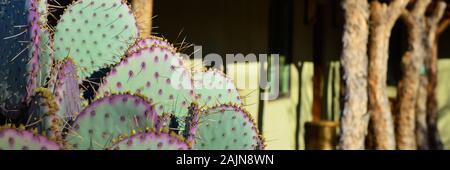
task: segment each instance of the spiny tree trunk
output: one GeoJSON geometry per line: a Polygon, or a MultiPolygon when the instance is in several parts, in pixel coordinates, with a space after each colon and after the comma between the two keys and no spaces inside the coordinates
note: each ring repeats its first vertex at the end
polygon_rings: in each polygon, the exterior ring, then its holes
{"type": "Polygon", "coordinates": [[[367,48],[369,29],[368,21],[369,17],[369,5],[367,1],[363,0],[344,0],[342,5],[345,11],[345,16],[346,20],[344,28],[343,45],[344,43],[341,61],[344,72],[344,76],[346,96],[344,98],[344,104],[343,115],[341,118],[341,127],[342,131],[339,146],[340,149],[364,149],[364,142],[367,131],[370,116],[367,113],[367,105],[368,101],[367,94],[367,67],[368,63],[367,48]]]}
{"type": "MultiPolygon", "coordinates": [[[[440,136],[437,127],[438,110],[436,94],[437,80],[437,72],[438,50],[438,35],[440,31],[442,31],[444,25],[439,24],[442,17],[446,8],[446,4],[443,2],[439,2],[434,10],[432,15],[426,20],[427,28],[426,42],[427,54],[426,58],[425,63],[427,70],[428,81],[427,90],[427,99],[426,103],[427,107],[426,119],[427,127],[427,142],[429,145],[429,149],[443,149],[443,145],[440,139],[440,136]]],[[[446,24],[445,20],[442,24],[446,24]]]]}
{"type": "Polygon", "coordinates": [[[392,150],[395,149],[395,143],[394,126],[389,101],[386,93],[387,89],[386,89],[388,58],[389,41],[392,29],[395,23],[398,19],[402,11],[406,6],[409,0],[395,0],[388,5],[374,0],[371,4],[371,31],[369,49],[369,75],[368,79],[369,99],[369,111],[373,124],[372,132],[374,133],[376,149],[388,149],[392,150]]]}
{"type": "Polygon", "coordinates": [[[412,11],[405,10],[402,15],[402,17],[408,29],[408,50],[404,55],[402,59],[402,78],[398,86],[398,114],[396,117],[396,140],[398,149],[407,150],[417,149],[415,130],[416,120],[416,104],[419,90],[420,80],[420,71],[423,65],[426,53],[424,43],[426,32],[425,13],[428,6],[431,2],[431,0],[417,0],[412,11]]]}
{"type": "Polygon", "coordinates": [[[132,3],[132,8],[137,20],[138,26],[140,30],[140,34],[141,38],[147,38],[151,36],[152,26],[153,5],[153,0],[133,0],[132,3]]]}

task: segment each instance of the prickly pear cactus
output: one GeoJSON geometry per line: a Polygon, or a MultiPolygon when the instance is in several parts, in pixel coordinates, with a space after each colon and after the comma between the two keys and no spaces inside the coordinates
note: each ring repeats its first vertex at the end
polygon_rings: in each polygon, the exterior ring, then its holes
{"type": "Polygon", "coordinates": [[[58,150],[62,149],[60,145],[54,141],[50,140],[43,136],[38,135],[35,133],[14,128],[0,128],[0,150],[58,150]]]}
{"type": "Polygon", "coordinates": [[[168,48],[174,51],[176,51],[172,44],[170,44],[167,40],[160,37],[152,36],[149,38],[143,39],[139,39],[136,43],[127,50],[127,55],[132,55],[132,54],[137,52],[141,49],[148,48],[154,46],[160,46],[168,48]]]}
{"type": "Polygon", "coordinates": [[[105,149],[111,147],[113,138],[114,139],[125,136],[124,134],[132,134],[139,130],[153,128],[157,118],[157,116],[152,106],[145,98],[137,96],[125,94],[121,94],[117,95],[113,95],[102,98],[95,101],[81,112],[75,121],[66,138],[67,143],[71,145],[75,149],[79,149],[83,150],[90,149],[105,149]]]}
{"type": "Polygon", "coordinates": [[[53,63],[54,57],[53,48],[53,41],[51,37],[50,33],[48,29],[41,29],[40,36],[40,41],[39,52],[40,50],[39,59],[39,69],[37,75],[37,87],[44,87],[47,85],[53,63]]]}
{"type": "Polygon", "coordinates": [[[29,100],[33,90],[36,86],[36,77],[39,66],[38,60],[39,54],[39,48],[40,40],[39,36],[40,28],[38,24],[39,16],[37,12],[37,8],[38,4],[36,0],[4,0],[0,2],[0,33],[1,37],[0,46],[0,75],[0,91],[3,93],[0,96],[0,112],[8,116],[16,116],[23,108],[29,100]]]}
{"type": "Polygon", "coordinates": [[[121,140],[114,144],[112,149],[117,150],[189,150],[191,146],[185,142],[184,138],[174,133],[168,133],[167,131],[163,132],[157,132],[150,130],[149,132],[145,132],[136,134],[121,140]]]}
{"type": "MultiPolygon", "coordinates": [[[[151,46],[153,47],[143,49],[124,59],[119,64],[112,68],[111,72],[107,75],[98,91],[99,95],[114,93],[129,92],[135,92],[146,96],[154,104],[158,115],[163,115],[163,113],[172,113],[178,120],[184,120],[188,112],[188,107],[192,101],[194,95],[191,78],[189,71],[185,66],[181,57],[176,53],[169,49],[158,46],[151,46]]],[[[180,129],[184,129],[183,121],[180,121],[180,129]]]]}
{"type": "Polygon", "coordinates": [[[71,121],[81,110],[81,99],[79,85],[79,80],[77,76],[77,70],[75,65],[71,58],[67,58],[58,64],[57,73],[56,79],[53,80],[56,82],[52,82],[53,85],[51,86],[56,99],[56,103],[58,104],[59,108],[58,112],[56,114],[57,116],[62,118],[67,121],[71,121]]]}
{"type": "Polygon", "coordinates": [[[31,100],[27,115],[28,116],[26,125],[27,127],[36,128],[40,134],[44,134],[52,138],[56,139],[61,136],[63,130],[64,120],[57,116],[56,113],[58,110],[58,106],[53,95],[48,89],[41,88],[36,89],[34,94],[31,98],[31,100]]]}
{"type": "Polygon", "coordinates": [[[195,72],[193,75],[194,86],[196,97],[196,99],[201,107],[210,107],[221,104],[225,104],[242,105],[242,101],[235,85],[233,81],[220,71],[214,70],[210,70],[203,72],[195,72]]]}
{"type": "Polygon", "coordinates": [[[39,69],[37,73],[36,78],[37,87],[45,87],[47,84],[47,80],[49,77],[50,72],[53,62],[54,57],[53,54],[53,41],[50,30],[48,24],[49,5],[47,0],[36,0],[38,5],[36,9],[39,17],[38,24],[40,29],[38,34],[39,36],[39,58],[38,56],[39,69]]]}
{"type": "Polygon", "coordinates": [[[74,60],[79,67],[78,76],[83,79],[90,76],[93,72],[106,67],[120,61],[121,57],[125,54],[126,50],[133,44],[139,36],[135,18],[124,0],[78,0],[67,8],[56,27],[55,36],[55,59],[59,61],[63,60],[67,56],[72,56],[74,60]]]}
{"type": "Polygon", "coordinates": [[[237,106],[227,105],[219,105],[207,110],[200,115],[198,129],[196,133],[196,140],[193,148],[200,150],[253,150],[260,149],[261,143],[262,141],[254,122],[246,111],[237,106]]]}

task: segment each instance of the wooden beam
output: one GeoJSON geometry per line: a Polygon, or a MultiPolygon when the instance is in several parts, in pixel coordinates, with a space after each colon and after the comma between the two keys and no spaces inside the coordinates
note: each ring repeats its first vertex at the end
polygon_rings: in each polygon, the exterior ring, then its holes
{"type": "Polygon", "coordinates": [[[153,0],[133,0],[132,3],[132,8],[137,20],[137,23],[140,30],[140,34],[141,38],[147,38],[151,36],[152,27],[153,9],[153,0]]]}

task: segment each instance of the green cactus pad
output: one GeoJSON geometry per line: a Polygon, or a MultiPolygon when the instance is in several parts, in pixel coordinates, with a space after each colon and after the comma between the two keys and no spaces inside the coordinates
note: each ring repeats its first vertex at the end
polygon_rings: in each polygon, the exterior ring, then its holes
{"type": "Polygon", "coordinates": [[[60,145],[54,141],[50,140],[43,136],[38,135],[32,132],[28,131],[21,130],[13,128],[0,128],[0,150],[58,150],[62,149],[60,145]]]}
{"type": "Polygon", "coordinates": [[[56,27],[55,36],[55,59],[59,61],[64,59],[67,56],[71,56],[79,67],[78,74],[80,78],[87,78],[94,72],[100,69],[119,62],[121,58],[129,47],[134,43],[139,36],[135,18],[124,0],[78,0],[67,8],[56,27]]]}
{"type": "Polygon", "coordinates": [[[73,149],[78,149],[82,150],[91,149],[95,150],[104,149],[111,147],[113,138],[115,139],[124,134],[133,134],[135,131],[154,127],[157,117],[156,113],[151,105],[147,101],[145,98],[133,95],[125,94],[118,94],[105,97],[95,101],[81,112],[75,121],[66,138],[67,143],[73,147],[73,149]]]}
{"type": "Polygon", "coordinates": [[[53,65],[54,55],[53,48],[52,50],[53,45],[53,41],[51,37],[51,35],[48,29],[41,29],[40,36],[40,47],[39,53],[40,51],[39,58],[39,69],[37,75],[37,87],[45,87],[47,84],[48,79],[50,75],[51,69],[53,65]]]}
{"type": "Polygon", "coordinates": [[[118,150],[189,150],[190,148],[189,143],[188,145],[182,137],[175,134],[176,133],[159,132],[149,131],[151,132],[139,133],[131,136],[121,140],[114,145],[111,149],[118,150]]]}
{"type": "MultiPolygon", "coordinates": [[[[98,91],[99,95],[114,93],[129,92],[142,94],[148,98],[155,106],[156,111],[160,117],[164,113],[171,113],[179,120],[184,120],[188,112],[188,108],[195,94],[192,88],[192,83],[189,71],[185,66],[181,57],[176,53],[169,49],[157,46],[143,49],[124,59],[119,64],[112,68],[111,72],[107,75],[98,91]]],[[[183,121],[179,121],[180,129],[184,128],[183,121]]]]}
{"type": "Polygon", "coordinates": [[[57,69],[57,74],[56,79],[54,85],[51,86],[56,99],[57,105],[58,103],[59,109],[57,115],[65,120],[70,121],[81,111],[81,99],[79,85],[79,80],[77,76],[76,67],[74,63],[71,58],[67,58],[59,63],[57,69]]]}
{"type": "Polygon", "coordinates": [[[196,100],[201,107],[210,107],[221,104],[225,104],[242,105],[242,101],[235,85],[233,81],[220,71],[214,70],[210,70],[203,72],[195,72],[193,75],[194,84],[194,88],[196,96],[196,100]]]}
{"type": "Polygon", "coordinates": [[[259,149],[261,141],[256,125],[249,114],[245,111],[237,106],[225,105],[221,105],[209,109],[203,112],[200,116],[198,129],[196,133],[196,140],[194,145],[194,149],[203,150],[254,150],[259,149]]]}
{"type": "Polygon", "coordinates": [[[56,102],[54,97],[50,91],[50,90],[43,88],[36,89],[34,94],[31,98],[31,100],[27,115],[28,116],[26,125],[30,128],[36,128],[40,134],[44,134],[48,136],[56,139],[62,135],[63,126],[64,124],[64,120],[57,116],[56,113],[58,110],[58,106],[56,102]]]}

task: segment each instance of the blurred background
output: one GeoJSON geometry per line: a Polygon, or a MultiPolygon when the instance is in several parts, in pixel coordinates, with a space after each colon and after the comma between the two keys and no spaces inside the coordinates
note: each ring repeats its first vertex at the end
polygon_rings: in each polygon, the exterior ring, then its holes
{"type": "MultiPolygon", "coordinates": [[[[153,0],[153,34],[167,38],[171,42],[176,44],[187,43],[203,46],[203,54],[216,53],[222,56],[229,53],[281,54],[283,66],[280,73],[280,96],[277,100],[259,102],[259,92],[249,89],[240,89],[249,110],[257,121],[267,141],[268,149],[305,149],[305,123],[313,120],[313,115],[319,115],[321,119],[338,122],[342,107],[340,58],[342,51],[342,38],[344,19],[340,0],[192,0],[188,1],[166,0],[153,0]]],[[[438,86],[439,123],[438,127],[446,149],[450,149],[450,29],[443,32],[439,39],[438,86]]],[[[390,52],[388,71],[388,96],[395,101],[397,84],[401,77],[400,63],[401,58],[407,47],[407,31],[403,22],[399,19],[394,27],[390,41],[390,52]]],[[[257,69],[258,63],[248,63],[239,65],[248,69],[257,69]]],[[[237,75],[235,69],[224,70],[232,77],[237,75]]],[[[250,83],[259,83],[252,80],[259,75],[247,75],[250,83]]],[[[193,48],[184,49],[184,53],[189,54],[193,53],[193,48]]]]}
{"type": "MultiPolygon", "coordinates": [[[[224,56],[228,54],[280,54],[280,98],[270,101],[261,101],[259,95],[260,91],[250,88],[239,89],[248,110],[258,123],[259,128],[266,140],[268,149],[294,150],[301,149],[334,149],[339,131],[339,119],[342,112],[343,86],[340,59],[342,52],[342,41],[344,18],[340,0],[191,0],[187,1],[171,0],[129,0],[130,4],[140,1],[151,5],[144,9],[144,13],[151,14],[142,19],[150,21],[151,34],[157,36],[165,38],[179,48],[180,52],[190,55],[193,60],[194,45],[202,46],[202,55],[214,53],[224,56]],[[309,122],[322,122],[321,126],[330,128],[315,129],[309,122]],[[320,141],[327,141],[329,144],[320,144],[320,141]]],[[[439,40],[438,83],[437,91],[439,119],[438,126],[441,137],[446,149],[450,149],[450,28],[441,33],[439,40]]],[[[391,101],[395,103],[397,86],[401,76],[401,59],[407,48],[407,29],[403,21],[398,20],[393,28],[390,43],[387,81],[388,85],[387,93],[391,101]]],[[[233,79],[242,74],[242,70],[247,70],[245,76],[247,87],[259,87],[258,80],[258,62],[236,64],[223,70],[233,79]]],[[[58,0],[62,5],[69,4],[72,0],[64,1],[58,0]]],[[[449,18],[449,7],[444,17],[449,18]]],[[[192,67],[199,66],[193,63],[192,67]]]]}

